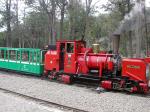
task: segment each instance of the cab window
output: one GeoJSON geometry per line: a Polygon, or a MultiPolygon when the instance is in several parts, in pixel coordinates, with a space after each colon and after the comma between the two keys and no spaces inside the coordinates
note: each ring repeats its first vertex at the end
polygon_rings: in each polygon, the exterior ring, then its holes
{"type": "Polygon", "coordinates": [[[74,43],[67,43],[67,53],[73,53],[74,51],[74,43]]]}

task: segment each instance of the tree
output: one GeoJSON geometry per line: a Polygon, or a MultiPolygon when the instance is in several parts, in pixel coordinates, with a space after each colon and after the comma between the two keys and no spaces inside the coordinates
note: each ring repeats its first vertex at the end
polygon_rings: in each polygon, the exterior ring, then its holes
{"type": "Polygon", "coordinates": [[[4,44],[8,47],[11,47],[12,46],[11,39],[11,18],[12,20],[11,11],[11,0],[6,0],[4,1],[0,1],[1,2],[1,6],[3,4],[5,5],[2,6],[1,7],[1,12],[0,10],[2,17],[2,21],[0,21],[4,24],[2,25],[3,27],[6,23],[6,44],[4,44]]]}
{"type": "MultiPolygon", "coordinates": [[[[128,14],[129,14],[132,9],[133,5],[134,7],[134,2],[131,0],[119,0],[115,1],[113,0],[108,0],[109,2],[103,7],[108,11],[110,11],[111,15],[116,15],[114,16],[116,20],[119,21],[125,22],[126,21],[125,18],[127,15],[128,14]]],[[[132,45],[132,32],[130,31],[127,32],[125,31],[124,30],[125,28],[121,22],[119,27],[119,24],[118,22],[117,22],[118,24],[116,24],[116,21],[115,23],[116,25],[115,25],[114,25],[118,31],[122,31],[123,30],[123,32],[121,32],[122,35],[123,33],[125,37],[121,38],[122,43],[123,42],[120,47],[121,47],[121,48],[126,55],[128,54],[129,51],[129,56],[131,57],[133,56],[132,45]],[[124,33],[128,33],[127,35],[124,33]],[[129,45],[129,49],[128,47],[129,45]],[[125,40],[127,41],[124,41],[125,40]]]]}
{"type": "Polygon", "coordinates": [[[23,30],[22,29],[23,33],[23,38],[26,45],[25,47],[28,47],[26,46],[33,48],[43,48],[43,46],[48,44],[48,38],[47,38],[49,35],[49,29],[47,27],[48,23],[49,25],[48,19],[45,13],[43,12],[30,12],[32,13],[28,14],[24,20],[24,22],[25,24],[20,25],[23,27],[21,27],[23,30]]]}
{"type": "Polygon", "coordinates": [[[6,20],[7,28],[6,41],[6,46],[11,47],[12,45],[11,40],[12,42],[11,37],[11,0],[6,0],[6,20]]]}
{"type": "Polygon", "coordinates": [[[41,6],[48,16],[49,24],[50,37],[49,38],[49,43],[54,44],[56,41],[56,34],[55,27],[56,13],[55,15],[56,7],[56,1],[54,0],[47,0],[47,5],[45,1],[46,0],[39,0],[39,2],[40,6],[41,6]]]}
{"type": "Polygon", "coordinates": [[[34,0],[27,0],[27,1],[26,3],[37,10],[42,11],[44,11],[48,18],[49,24],[48,23],[49,35],[49,39],[48,44],[55,44],[56,38],[56,30],[55,26],[56,22],[56,0],[36,0],[38,1],[34,0]]]}
{"type": "Polygon", "coordinates": [[[21,42],[22,44],[22,41],[19,29],[19,17],[18,13],[19,9],[18,10],[19,0],[15,0],[14,6],[15,12],[15,32],[16,32],[18,33],[14,36],[18,39],[19,45],[18,47],[22,48],[20,47],[22,47],[21,42]]]}
{"type": "Polygon", "coordinates": [[[77,0],[69,0],[68,12],[69,18],[69,36],[71,39],[75,39],[76,30],[75,32],[76,28],[75,29],[76,25],[75,27],[76,20],[77,10],[77,5],[79,5],[77,0]]]}
{"type": "Polygon", "coordinates": [[[85,21],[83,33],[83,37],[85,37],[87,32],[88,25],[89,21],[89,15],[91,11],[91,8],[92,0],[85,0],[86,5],[85,8],[85,21]]]}
{"type": "Polygon", "coordinates": [[[83,5],[82,5],[80,0],[69,0],[68,11],[69,25],[69,38],[72,39],[77,39],[81,32],[82,32],[83,28],[84,18],[83,19],[84,14],[83,16],[84,12],[84,8],[83,5]]]}
{"type": "Polygon", "coordinates": [[[63,33],[64,29],[63,31],[64,21],[64,16],[66,7],[68,3],[67,0],[57,0],[57,4],[60,10],[61,19],[60,20],[60,32],[59,30],[60,34],[60,40],[61,40],[63,36],[63,33]]]}
{"type": "MultiPolygon", "coordinates": [[[[133,57],[133,50],[132,43],[133,45],[132,38],[132,32],[130,30],[128,33],[129,47],[129,56],[132,57],[133,57]]],[[[127,0],[127,13],[130,13],[131,9],[132,9],[131,0],[127,0]]]]}

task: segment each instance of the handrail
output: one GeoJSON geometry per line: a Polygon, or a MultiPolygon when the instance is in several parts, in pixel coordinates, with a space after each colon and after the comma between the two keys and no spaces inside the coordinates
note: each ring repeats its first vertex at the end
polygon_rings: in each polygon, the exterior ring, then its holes
{"type": "Polygon", "coordinates": [[[16,62],[17,64],[19,60],[20,63],[25,62],[29,62],[29,64],[37,63],[36,64],[36,65],[38,64],[42,64],[43,57],[42,53],[43,55],[43,51],[41,49],[25,48],[10,48],[0,47],[0,59],[2,59],[9,62],[9,60],[17,61],[16,62]],[[23,60],[23,56],[25,52],[26,53],[27,51],[27,61],[23,60]]]}

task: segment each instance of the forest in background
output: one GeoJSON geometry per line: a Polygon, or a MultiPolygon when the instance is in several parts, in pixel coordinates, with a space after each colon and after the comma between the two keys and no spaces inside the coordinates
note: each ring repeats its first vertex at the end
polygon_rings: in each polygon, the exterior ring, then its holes
{"type": "Polygon", "coordinates": [[[112,50],[112,36],[114,32],[118,29],[120,30],[120,26],[122,27],[119,33],[121,36],[120,51],[122,55],[128,57],[145,56],[148,45],[149,47],[150,29],[150,24],[149,26],[150,20],[150,9],[141,6],[141,10],[137,10],[140,11],[136,13],[133,11],[134,16],[130,20],[129,17],[126,21],[126,15],[131,16],[133,15],[128,15],[132,10],[136,10],[135,8],[136,3],[144,2],[144,0],[108,0],[107,4],[98,7],[97,4],[103,0],[98,0],[93,4],[93,0],[24,0],[25,6],[22,12],[22,16],[20,19],[19,14],[19,7],[21,0],[0,0],[0,27],[7,29],[0,32],[0,47],[18,47],[22,48],[26,47],[33,48],[42,48],[46,45],[51,44],[55,44],[56,40],[63,40],[67,39],[72,40],[77,40],[83,38],[87,41],[87,45],[90,47],[91,44],[96,42],[100,44],[103,50],[112,50]],[[97,14],[99,7],[107,12],[105,13],[101,13],[97,14]]]}

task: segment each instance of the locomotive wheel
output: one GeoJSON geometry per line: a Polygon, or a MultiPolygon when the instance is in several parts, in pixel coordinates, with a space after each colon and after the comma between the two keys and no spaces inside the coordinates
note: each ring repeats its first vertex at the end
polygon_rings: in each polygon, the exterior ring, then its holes
{"type": "Polygon", "coordinates": [[[44,79],[48,77],[49,71],[45,70],[44,71],[44,72],[41,78],[44,79]]]}
{"type": "Polygon", "coordinates": [[[51,71],[48,76],[49,79],[52,80],[57,80],[57,72],[53,71],[51,71]]]}

